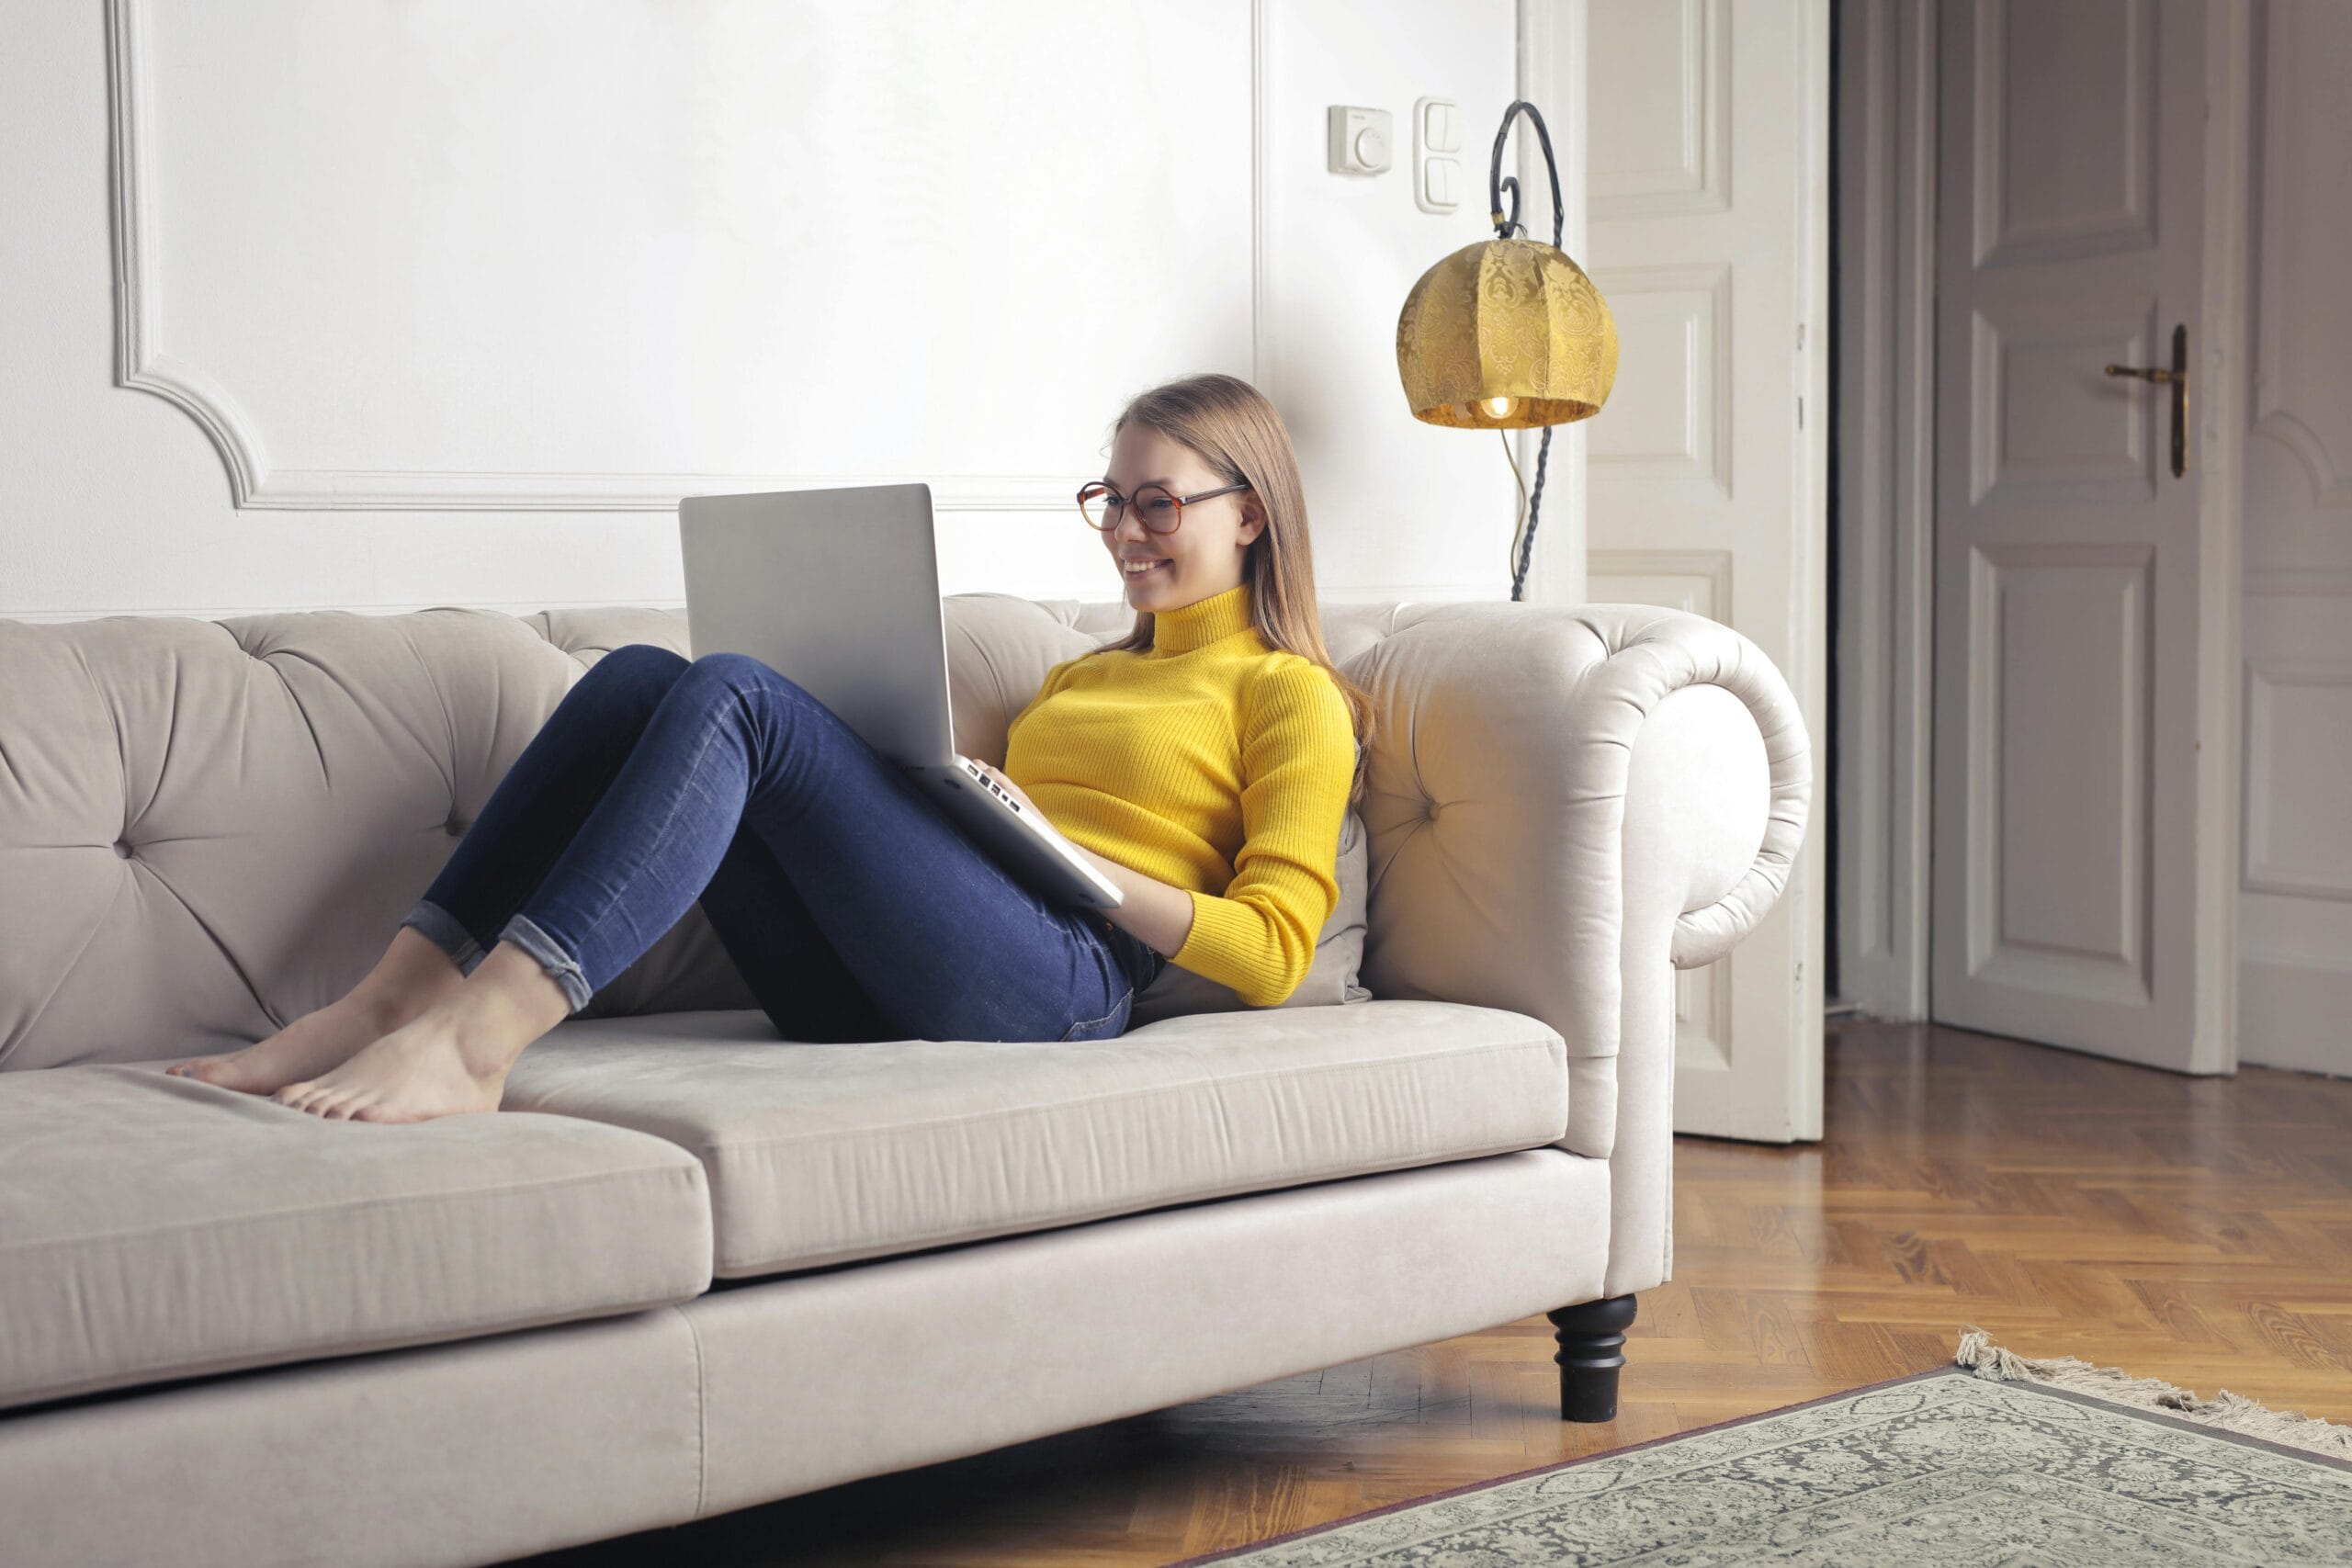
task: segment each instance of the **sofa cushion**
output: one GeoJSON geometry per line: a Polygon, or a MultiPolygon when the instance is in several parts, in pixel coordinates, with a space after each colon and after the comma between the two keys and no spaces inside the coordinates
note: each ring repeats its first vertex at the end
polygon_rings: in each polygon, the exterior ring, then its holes
{"type": "MultiPolygon", "coordinates": [[[[365,976],[523,750],[582,671],[611,649],[639,641],[684,652],[690,644],[682,611],[604,605],[531,615],[449,606],[396,615],[281,610],[211,620],[142,614],[50,624],[0,619],[0,1072],[235,1050],[334,1000],[365,976]]],[[[1009,720],[1033,698],[1051,665],[1117,638],[1136,616],[1123,601],[1029,600],[1001,593],[959,593],[942,598],[956,742],[968,755],[1001,765],[1009,720]]],[[[595,1016],[756,1006],[697,904],[591,1002],[595,1016]]],[[[1356,864],[1342,840],[1341,904],[1324,928],[1310,973],[1285,1007],[1355,999],[1369,941],[1356,864]]],[[[1318,608],[1331,656],[1361,684],[1404,605],[1324,603],[1318,608]]],[[[1173,967],[1138,1000],[1137,1020],[1240,1003],[1228,990],[1173,967]]],[[[1399,831],[1392,811],[1360,816],[1358,856],[1399,831]]]]}
{"type": "MultiPolygon", "coordinates": [[[[1372,992],[1357,982],[1367,928],[1367,838],[1359,811],[1351,807],[1345,813],[1335,870],[1340,897],[1320,933],[1308,974],[1278,1007],[1347,1005],[1370,999],[1372,992]]],[[[1190,1013],[1245,1010],[1254,1006],[1230,987],[1171,962],[1135,998],[1131,1010],[1130,1029],[1190,1013]]]]}
{"type": "Polygon", "coordinates": [[[1568,1091],[1564,1041],[1538,1021],[1508,1010],[1420,999],[1375,999],[1353,1005],[1205,1013],[1165,1020],[1107,1041],[1062,1043],[907,1041],[820,1044],[782,1040],[757,1010],[568,1021],[524,1052],[507,1080],[504,1108],[579,1117],[653,1134],[692,1151],[708,1169],[718,1277],[752,1277],[1042,1229],[1199,1200],[1542,1145],[1565,1134],[1568,1091]]]}
{"type": "Polygon", "coordinates": [[[163,1063],[83,1066],[0,1076],[0,1407],[148,1382],[474,1336],[677,1303],[707,1289],[711,1247],[707,1190],[701,1164],[675,1145],[624,1128],[564,1117],[470,1113],[405,1125],[322,1119],[268,1099],[165,1075],[163,1063]]]}

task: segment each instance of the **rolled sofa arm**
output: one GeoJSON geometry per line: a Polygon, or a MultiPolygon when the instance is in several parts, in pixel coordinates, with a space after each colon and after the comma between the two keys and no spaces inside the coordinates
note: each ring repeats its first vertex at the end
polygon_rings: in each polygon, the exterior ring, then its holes
{"type": "Polygon", "coordinates": [[[1362,815],[1372,842],[1363,982],[1377,998],[1425,998],[1510,1009],[1543,1020],[1565,1039],[1571,1081],[1566,1149],[1612,1164],[1611,1289],[1641,1289],[1666,1277],[1669,1247],[1674,970],[1712,963],[1750,931],[1781,895],[1804,836],[1813,781],[1808,732],[1782,674],[1752,641],[1718,621],[1645,604],[1534,605],[1485,603],[1399,605],[1392,627],[1346,667],[1372,696],[1380,727],[1372,745],[1362,815]],[[1645,792],[1629,814],[1629,784],[1645,792]]]}

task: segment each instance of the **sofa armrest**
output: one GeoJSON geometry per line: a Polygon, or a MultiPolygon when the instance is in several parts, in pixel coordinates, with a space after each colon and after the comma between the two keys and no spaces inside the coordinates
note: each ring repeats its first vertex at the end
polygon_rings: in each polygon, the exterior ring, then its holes
{"type": "Polygon", "coordinates": [[[1792,693],[1760,649],[1733,628],[1693,614],[1644,605],[1465,603],[1399,607],[1394,627],[1348,666],[1378,713],[1363,807],[1372,846],[1363,981],[1377,997],[1418,997],[1510,1009],[1541,1019],[1565,1039],[1572,1083],[1565,1149],[1611,1162],[1611,1294],[1664,1280],[1669,1260],[1674,970],[1712,963],[1748,932],[1780,897],[1805,829],[1812,774],[1808,736],[1792,693]]]}

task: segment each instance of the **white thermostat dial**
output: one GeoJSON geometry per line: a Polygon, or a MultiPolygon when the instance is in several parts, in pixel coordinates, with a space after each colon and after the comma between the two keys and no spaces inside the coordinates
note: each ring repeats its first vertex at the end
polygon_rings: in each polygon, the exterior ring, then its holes
{"type": "Polygon", "coordinates": [[[1391,164],[1391,116],[1388,110],[1348,106],[1330,106],[1329,111],[1329,168],[1333,173],[1374,174],[1385,172],[1391,164]]]}

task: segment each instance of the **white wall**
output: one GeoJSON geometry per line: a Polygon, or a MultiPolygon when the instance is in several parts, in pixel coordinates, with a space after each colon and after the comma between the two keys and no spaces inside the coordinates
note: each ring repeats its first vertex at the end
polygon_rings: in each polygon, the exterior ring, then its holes
{"type": "Polygon", "coordinates": [[[2352,119],[2342,104],[2342,63],[2352,57],[2352,9],[2329,0],[2270,0],[2260,59],[2267,85],[2257,93],[2259,175],[2252,254],[2254,369],[2245,467],[2244,565],[2245,829],[2239,983],[2240,1060],[2352,1075],[2352,305],[2344,289],[2344,256],[2352,250],[2352,211],[2343,200],[2343,171],[2352,164],[2352,119]]]}
{"type": "Polygon", "coordinates": [[[673,502],[689,491],[920,477],[942,502],[944,588],[1110,599],[1120,590],[1065,497],[1101,467],[1108,423],[1127,395],[1162,378],[1209,368],[1251,377],[1283,409],[1300,448],[1326,597],[1502,598],[1517,491],[1494,442],[1413,422],[1396,379],[1392,334],[1406,290],[1430,263],[1488,233],[1482,186],[1451,216],[1421,214],[1411,197],[1408,119],[1417,96],[1457,97],[1476,152],[1514,91],[1513,0],[1027,0],[1016,6],[347,0],[96,0],[11,7],[0,87],[0,614],[47,619],[103,613],[680,602],[673,502]],[[1325,172],[1324,108],[1334,102],[1391,108],[1403,151],[1384,176],[1325,172]]]}

